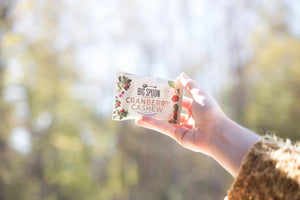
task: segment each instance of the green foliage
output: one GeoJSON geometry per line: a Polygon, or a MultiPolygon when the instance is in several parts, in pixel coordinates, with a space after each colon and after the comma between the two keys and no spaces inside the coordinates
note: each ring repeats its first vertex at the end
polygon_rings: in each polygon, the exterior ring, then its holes
{"type": "MultiPolygon", "coordinates": [[[[63,6],[54,1],[47,0],[42,3],[42,9],[34,10],[39,17],[37,26],[46,27],[50,32],[36,33],[33,40],[11,30],[13,19],[0,16],[1,39],[0,60],[0,199],[46,199],[50,200],[61,199],[108,199],[121,200],[142,199],[147,200],[158,199],[222,199],[233,179],[213,160],[202,155],[184,149],[170,139],[138,127],[130,122],[113,122],[106,116],[99,118],[92,107],[77,99],[72,94],[80,76],[75,67],[75,56],[71,46],[58,51],[53,44],[60,32],[57,19],[63,12],[63,6]],[[22,127],[30,133],[31,149],[29,153],[21,153],[15,150],[10,143],[11,132],[16,127],[22,127]],[[9,101],[5,99],[5,93],[12,86],[18,86],[25,92],[19,99],[9,101]],[[18,61],[21,74],[18,78],[11,70],[10,61],[18,61]]],[[[248,66],[242,66],[239,77],[243,84],[236,84],[241,88],[233,95],[229,92],[224,93],[234,99],[230,103],[232,107],[231,111],[240,110],[236,116],[251,128],[264,133],[269,130],[284,137],[299,139],[300,101],[300,45],[299,40],[283,35],[264,41],[264,47],[254,48],[256,54],[248,66]],[[237,98],[240,102],[236,108],[234,102],[237,98]]],[[[34,1],[21,1],[18,11],[33,12],[34,1]]],[[[120,76],[119,90],[126,90],[130,87],[131,80],[120,76]]],[[[174,82],[169,82],[170,86],[174,87],[174,82]]],[[[175,105],[174,112],[179,109],[175,105]]],[[[115,101],[117,108],[119,102],[115,101]]]]}
{"type": "Polygon", "coordinates": [[[255,58],[247,68],[246,70],[248,86],[249,98],[245,108],[245,118],[248,124],[252,127],[263,132],[268,130],[285,138],[297,139],[299,140],[300,127],[299,123],[300,117],[300,78],[300,69],[299,65],[300,61],[300,41],[296,39],[288,37],[271,39],[265,46],[258,50],[255,58]]]}
{"type": "MultiPolygon", "coordinates": [[[[13,33],[8,30],[3,36],[1,43],[1,60],[3,64],[1,68],[1,102],[0,107],[1,113],[0,136],[0,199],[91,199],[96,198],[99,184],[92,176],[93,159],[91,155],[92,146],[83,141],[82,136],[87,132],[92,133],[99,128],[98,120],[91,109],[85,106],[71,95],[71,91],[75,84],[78,76],[71,63],[63,58],[67,58],[73,53],[68,49],[60,53],[51,48],[44,48],[53,46],[51,38],[38,38],[33,42],[22,35],[13,33]],[[17,152],[10,146],[10,137],[12,129],[19,125],[30,132],[31,151],[27,154],[17,152]],[[3,94],[12,86],[19,86],[23,92],[20,99],[6,102],[3,94]],[[8,63],[13,60],[19,61],[21,74],[18,78],[11,72],[8,63]],[[18,105],[24,105],[29,109],[20,108],[26,113],[20,116],[18,105]],[[48,123],[43,124],[46,115],[48,123]]],[[[48,24],[53,30],[57,30],[55,26],[48,24]]]]}

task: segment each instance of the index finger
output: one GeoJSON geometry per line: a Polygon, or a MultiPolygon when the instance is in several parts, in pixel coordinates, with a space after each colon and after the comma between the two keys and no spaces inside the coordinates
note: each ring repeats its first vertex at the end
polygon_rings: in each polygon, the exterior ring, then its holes
{"type": "Polygon", "coordinates": [[[136,122],[137,124],[138,125],[160,132],[172,138],[180,144],[182,144],[182,139],[184,136],[190,129],[186,127],[173,124],[170,123],[157,120],[151,117],[143,116],[142,119],[141,119],[136,122]]]}
{"type": "Polygon", "coordinates": [[[136,122],[137,125],[142,126],[146,128],[147,128],[160,132],[170,137],[174,138],[176,130],[176,128],[175,124],[173,124],[157,120],[151,117],[145,116],[144,116],[136,122]]]}

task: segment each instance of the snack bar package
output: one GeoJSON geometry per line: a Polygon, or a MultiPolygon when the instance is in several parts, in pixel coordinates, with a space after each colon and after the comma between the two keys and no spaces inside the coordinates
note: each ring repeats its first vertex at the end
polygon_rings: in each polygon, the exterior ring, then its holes
{"type": "Polygon", "coordinates": [[[181,85],[178,80],[172,81],[165,80],[157,78],[141,77],[131,74],[124,72],[117,72],[116,76],[115,89],[115,96],[114,101],[112,119],[117,120],[138,119],[142,116],[150,116],[156,119],[169,122],[175,124],[180,123],[180,117],[182,101],[182,97],[183,89],[181,85]]]}

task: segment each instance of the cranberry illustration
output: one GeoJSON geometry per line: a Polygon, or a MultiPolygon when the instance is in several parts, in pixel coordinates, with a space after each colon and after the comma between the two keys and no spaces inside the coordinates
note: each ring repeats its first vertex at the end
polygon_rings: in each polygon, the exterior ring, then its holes
{"type": "Polygon", "coordinates": [[[179,96],[177,95],[173,95],[172,100],[173,102],[177,102],[179,100],[179,96]]]}
{"type": "Polygon", "coordinates": [[[120,107],[121,103],[122,102],[118,101],[117,106],[118,107],[120,107]]]}
{"type": "Polygon", "coordinates": [[[125,85],[126,90],[127,88],[128,90],[130,86],[127,82],[125,85]]]}
{"type": "Polygon", "coordinates": [[[122,91],[122,95],[124,95],[124,93],[126,92],[122,91]]]}
{"type": "Polygon", "coordinates": [[[121,109],[123,110],[120,110],[120,113],[125,113],[125,109],[121,109]]]}
{"type": "Polygon", "coordinates": [[[121,99],[122,95],[122,94],[120,94],[119,96],[121,99]]]}
{"type": "Polygon", "coordinates": [[[173,117],[176,121],[177,119],[178,112],[174,112],[173,117]]]}

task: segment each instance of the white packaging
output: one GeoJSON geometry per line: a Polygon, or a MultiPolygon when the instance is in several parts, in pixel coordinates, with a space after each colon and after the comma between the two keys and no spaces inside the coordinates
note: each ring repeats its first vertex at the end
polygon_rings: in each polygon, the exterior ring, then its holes
{"type": "Polygon", "coordinates": [[[180,123],[180,117],[182,101],[182,97],[183,89],[181,85],[178,80],[172,81],[165,80],[157,78],[141,77],[131,74],[124,72],[117,72],[116,76],[115,89],[115,95],[113,109],[112,120],[118,120],[137,119],[143,116],[150,116],[159,120],[166,121],[177,124],[180,123]]]}

